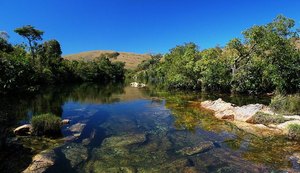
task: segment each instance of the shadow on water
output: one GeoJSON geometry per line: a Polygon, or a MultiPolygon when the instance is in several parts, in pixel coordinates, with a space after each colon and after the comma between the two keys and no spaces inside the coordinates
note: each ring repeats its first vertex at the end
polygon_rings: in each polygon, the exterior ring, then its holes
{"type": "Polygon", "coordinates": [[[17,139],[12,132],[13,129],[19,125],[29,122],[32,116],[45,113],[52,113],[58,116],[62,117],[63,113],[63,106],[65,102],[71,101],[93,103],[112,103],[120,100],[111,97],[114,94],[122,94],[124,91],[124,83],[101,85],[87,83],[79,85],[74,85],[52,86],[45,88],[37,93],[26,95],[9,95],[0,97],[0,154],[0,168],[1,172],[5,171],[12,172],[20,172],[26,168],[31,162],[32,157],[46,147],[31,147],[39,144],[37,139],[37,144],[32,144],[33,141],[27,142],[29,140],[17,139]],[[25,145],[21,144],[25,142],[25,145]]]}

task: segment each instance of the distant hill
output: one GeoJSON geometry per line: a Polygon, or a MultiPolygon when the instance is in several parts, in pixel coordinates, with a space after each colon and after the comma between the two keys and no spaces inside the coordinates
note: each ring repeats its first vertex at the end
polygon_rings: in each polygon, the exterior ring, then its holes
{"type": "Polygon", "coordinates": [[[65,59],[72,60],[77,60],[81,59],[89,61],[93,59],[102,55],[105,55],[113,58],[110,58],[112,62],[120,61],[121,62],[125,62],[125,68],[128,69],[135,69],[139,63],[140,64],[143,61],[151,58],[152,57],[148,54],[139,54],[123,52],[108,51],[104,51],[96,50],[98,51],[93,51],[83,52],[75,54],[68,55],[64,56],[65,59]]]}
{"type": "Polygon", "coordinates": [[[300,51],[300,40],[297,40],[296,42],[295,40],[296,46],[300,51]]]}

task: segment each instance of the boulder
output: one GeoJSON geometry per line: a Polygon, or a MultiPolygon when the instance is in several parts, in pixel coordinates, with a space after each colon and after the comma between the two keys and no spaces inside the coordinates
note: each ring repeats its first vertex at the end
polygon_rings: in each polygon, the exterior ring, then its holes
{"type": "Polygon", "coordinates": [[[54,165],[55,161],[55,154],[53,150],[49,150],[51,151],[45,151],[40,153],[33,157],[32,163],[22,172],[24,173],[41,173],[45,172],[48,168],[54,165]]]}
{"type": "Polygon", "coordinates": [[[81,133],[84,128],[86,125],[86,124],[81,123],[77,123],[73,125],[68,129],[72,132],[81,133]]]}
{"type": "Polygon", "coordinates": [[[209,150],[214,148],[214,146],[213,142],[209,141],[205,141],[207,142],[202,142],[195,146],[191,147],[186,147],[176,152],[181,154],[183,155],[187,155],[189,156],[197,154],[208,151],[209,150]]]}
{"type": "Polygon", "coordinates": [[[25,124],[23,125],[18,127],[14,130],[14,134],[17,135],[21,135],[19,136],[26,135],[30,135],[32,131],[32,125],[30,124],[25,124]]]}
{"type": "Polygon", "coordinates": [[[135,82],[131,82],[133,83],[130,83],[131,87],[137,87],[135,88],[139,87],[139,83],[135,82]]]}
{"type": "Polygon", "coordinates": [[[261,104],[251,104],[239,107],[240,106],[235,106],[234,104],[228,103],[224,101],[220,98],[220,99],[213,101],[205,101],[201,103],[201,106],[207,109],[211,110],[215,112],[215,117],[219,118],[220,119],[228,119],[246,122],[251,120],[251,119],[256,113],[260,111],[265,113],[274,114],[270,109],[265,106],[261,104]]]}
{"type": "Polygon", "coordinates": [[[146,84],[143,83],[134,82],[130,83],[131,88],[132,87],[136,87],[134,88],[142,87],[140,88],[146,87],[146,84]]]}
{"type": "Polygon", "coordinates": [[[234,107],[234,110],[235,114],[234,119],[240,121],[246,121],[250,119],[251,118],[265,106],[261,104],[251,104],[249,105],[248,105],[240,107],[234,107]]]}
{"type": "Polygon", "coordinates": [[[66,125],[70,123],[70,120],[68,119],[63,119],[61,122],[62,125],[66,125]]]}

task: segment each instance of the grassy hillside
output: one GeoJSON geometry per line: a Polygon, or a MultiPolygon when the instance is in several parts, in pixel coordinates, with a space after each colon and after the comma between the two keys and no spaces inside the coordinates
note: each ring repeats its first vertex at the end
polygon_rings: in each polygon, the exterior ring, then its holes
{"type": "Polygon", "coordinates": [[[296,43],[297,48],[300,49],[300,40],[297,40],[296,43]]]}
{"type": "MultiPolygon", "coordinates": [[[[125,62],[125,68],[128,69],[135,69],[137,66],[139,64],[144,60],[150,59],[150,55],[146,54],[139,54],[122,52],[118,52],[119,54],[116,58],[112,58],[110,59],[114,62],[118,61],[125,62]]],[[[110,55],[116,53],[115,51],[90,51],[86,52],[82,52],[77,54],[73,54],[64,56],[65,59],[72,60],[78,60],[82,58],[83,59],[88,61],[93,59],[102,55],[110,55]]]]}

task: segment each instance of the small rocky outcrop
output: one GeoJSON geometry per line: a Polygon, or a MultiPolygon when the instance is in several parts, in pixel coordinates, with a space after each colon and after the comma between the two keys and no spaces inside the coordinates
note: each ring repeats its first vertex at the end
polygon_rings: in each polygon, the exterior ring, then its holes
{"type": "Polygon", "coordinates": [[[213,142],[209,141],[205,141],[207,142],[202,142],[195,146],[191,147],[186,147],[176,152],[181,154],[183,155],[187,155],[189,156],[197,154],[208,151],[209,150],[214,148],[214,146],[213,142]]]}
{"type": "Polygon", "coordinates": [[[133,82],[129,84],[131,85],[129,86],[137,88],[142,88],[146,87],[146,84],[143,83],[133,82]]]}
{"type": "Polygon", "coordinates": [[[18,127],[14,130],[14,134],[17,135],[23,136],[30,135],[32,131],[32,125],[30,124],[25,124],[23,125],[18,127]]]}
{"type": "Polygon", "coordinates": [[[300,124],[300,116],[296,115],[290,116],[282,116],[287,121],[279,124],[269,124],[265,125],[261,124],[252,124],[254,115],[258,113],[264,113],[272,116],[277,114],[273,112],[270,108],[264,105],[260,104],[251,104],[239,107],[231,103],[226,102],[220,99],[213,101],[207,101],[201,102],[201,106],[206,109],[213,111],[216,118],[229,120],[239,128],[245,130],[246,132],[260,136],[281,135],[287,135],[289,130],[288,129],[289,125],[294,124],[300,124]]]}
{"type": "Polygon", "coordinates": [[[261,104],[251,104],[239,107],[234,105],[235,104],[228,103],[222,100],[223,99],[217,99],[219,100],[211,101],[205,101],[201,103],[201,106],[207,109],[214,111],[216,117],[220,119],[229,119],[246,122],[251,120],[252,117],[258,112],[262,112],[272,114],[274,114],[269,108],[261,104]]]}
{"type": "Polygon", "coordinates": [[[53,150],[49,151],[45,151],[40,153],[33,157],[32,163],[22,172],[24,173],[41,173],[45,172],[48,168],[54,165],[55,161],[55,154],[53,150]]]}

